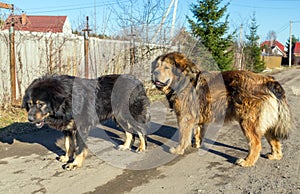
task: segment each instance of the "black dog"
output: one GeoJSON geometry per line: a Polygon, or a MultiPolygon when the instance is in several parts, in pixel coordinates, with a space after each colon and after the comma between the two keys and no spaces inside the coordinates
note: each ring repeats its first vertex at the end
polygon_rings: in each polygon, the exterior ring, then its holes
{"type": "Polygon", "coordinates": [[[70,170],[81,166],[87,154],[87,150],[84,142],[86,139],[90,128],[100,122],[112,118],[125,130],[126,138],[124,144],[117,147],[121,150],[129,149],[133,138],[134,133],[138,135],[140,139],[140,145],[136,151],[141,152],[146,149],[146,141],[145,137],[150,118],[149,109],[150,104],[145,91],[143,84],[132,76],[126,75],[108,75],[100,77],[96,79],[86,79],[65,75],[60,76],[47,76],[34,80],[25,91],[22,106],[28,111],[28,120],[40,128],[46,123],[50,126],[63,132],[65,136],[65,141],[66,155],[58,157],[60,161],[66,163],[66,169],[70,170]],[[76,151],[76,156],[73,162],[69,163],[73,158],[76,151]]]}

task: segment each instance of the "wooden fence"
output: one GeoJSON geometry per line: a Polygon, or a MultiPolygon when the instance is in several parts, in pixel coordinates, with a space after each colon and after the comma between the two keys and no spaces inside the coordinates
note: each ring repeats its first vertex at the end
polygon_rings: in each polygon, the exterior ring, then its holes
{"type": "MultiPolygon", "coordinates": [[[[25,90],[32,80],[46,74],[66,74],[83,77],[85,75],[84,50],[84,37],[75,35],[67,36],[60,34],[46,33],[32,33],[17,31],[15,33],[15,69],[16,71],[14,88],[12,88],[11,82],[10,61],[10,43],[9,32],[7,31],[0,31],[0,105],[10,104],[13,101],[20,103],[25,90]],[[11,99],[12,89],[15,89],[15,99],[11,99]]],[[[151,63],[157,55],[162,53],[162,47],[155,45],[143,45],[139,43],[135,43],[135,59],[133,64],[130,58],[131,45],[129,41],[106,40],[95,38],[89,38],[88,69],[88,77],[92,78],[106,74],[117,73],[130,73],[135,75],[143,81],[150,79],[150,67],[151,63]]]]}

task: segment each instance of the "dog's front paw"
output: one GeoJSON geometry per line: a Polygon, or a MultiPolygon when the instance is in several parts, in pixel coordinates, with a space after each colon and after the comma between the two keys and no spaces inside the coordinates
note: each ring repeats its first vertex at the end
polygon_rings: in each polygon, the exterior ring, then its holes
{"type": "Polygon", "coordinates": [[[130,150],[130,148],[124,145],[119,145],[117,148],[117,149],[122,151],[126,150],[130,150]]]}
{"type": "Polygon", "coordinates": [[[184,149],[183,149],[179,146],[175,147],[177,148],[173,147],[169,149],[170,153],[179,155],[183,155],[184,153],[184,149]]]}
{"type": "Polygon", "coordinates": [[[63,162],[61,163],[66,163],[71,159],[67,156],[63,155],[58,157],[58,161],[63,162]]]}
{"type": "Polygon", "coordinates": [[[239,158],[236,162],[237,165],[244,167],[249,167],[254,166],[254,163],[252,162],[250,162],[242,158],[239,158]]]}
{"type": "Polygon", "coordinates": [[[71,163],[69,163],[65,165],[64,168],[64,169],[69,171],[77,169],[79,166],[77,164],[71,163]]]}
{"type": "Polygon", "coordinates": [[[266,154],[266,157],[271,160],[281,160],[282,159],[282,155],[283,154],[279,153],[273,152],[275,153],[270,153],[266,154]]]}
{"type": "Polygon", "coordinates": [[[195,142],[192,147],[193,147],[197,149],[201,147],[201,146],[200,142],[195,142]]]}
{"type": "Polygon", "coordinates": [[[138,147],[135,151],[136,153],[140,153],[146,151],[146,149],[141,147],[138,147]]]}

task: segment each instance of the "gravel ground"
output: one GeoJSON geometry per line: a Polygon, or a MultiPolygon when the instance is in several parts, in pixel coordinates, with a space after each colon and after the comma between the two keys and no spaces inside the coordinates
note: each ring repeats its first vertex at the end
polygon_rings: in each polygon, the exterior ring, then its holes
{"type": "Polygon", "coordinates": [[[86,160],[83,167],[74,171],[67,171],[62,168],[63,164],[56,160],[56,156],[64,153],[63,149],[62,134],[55,130],[47,128],[38,129],[27,123],[17,123],[0,130],[0,193],[117,193],[246,193],[300,193],[300,123],[299,119],[300,113],[300,69],[290,69],[275,73],[274,77],[285,87],[294,120],[294,126],[289,139],[283,142],[283,159],[279,161],[271,161],[262,156],[270,151],[268,143],[263,139],[262,155],[254,167],[248,168],[243,168],[233,164],[237,158],[247,156],[247,142],[238,125],[234,124],[223,126],[212,138],[208,137],[205,141],[205,148],[198,150],[190,148],[185,155],[176,157],[167,153],[168,147],[176,143],[176,130],[177,126],[175,117],[172,112],[162,113],[161,104],[153,105],[153,123],[152,128],[161,128],[148,138],[148,149],[145,153],[137,154],[132,151],[121,152],[113,148],[124,139],[124,133],[109,126],[97,126],[107,132],[104,137],[96,128],[93,135],[89,138],[90,154],[86,160]],[[109,142],[105,138],[109,137],[109,142]]]}

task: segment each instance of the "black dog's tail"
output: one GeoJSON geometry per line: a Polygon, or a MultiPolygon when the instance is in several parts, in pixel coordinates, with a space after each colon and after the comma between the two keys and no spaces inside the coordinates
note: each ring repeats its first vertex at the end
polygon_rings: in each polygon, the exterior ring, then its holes
{"type": "Polygon", "coordinates": [[[282,86],[278,82],[273,79],[266,83],[267,88],[273,93],[277,100],[278,106],[278,118],[276,123],[274,127],[270,132],[271,132],[273,136],[279,139],[287,139],[289,135],[290,130],[292,126],[292,118],[289,106],[286,99],[285,91],[282,86]]]}

